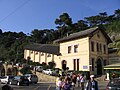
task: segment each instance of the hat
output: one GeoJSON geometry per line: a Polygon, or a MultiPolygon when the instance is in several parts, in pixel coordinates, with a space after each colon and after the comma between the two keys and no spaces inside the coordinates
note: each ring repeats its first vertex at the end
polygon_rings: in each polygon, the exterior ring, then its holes
{"type": "Polygon", "coordinates": [[[90,75],[91,79],[92,78],[96,77],[94,75],[90,75]]]}

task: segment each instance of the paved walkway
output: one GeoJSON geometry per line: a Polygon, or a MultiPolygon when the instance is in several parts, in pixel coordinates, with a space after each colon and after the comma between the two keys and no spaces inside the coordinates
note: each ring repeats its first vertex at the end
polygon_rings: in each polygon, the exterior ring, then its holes
{"type": "MultiPolygon", "coordinates": [[[[105,90],[107,85],[109,81],[98,81],[99,89],[100,90],[105,90]]],[[[76,86],[74,90],[81,90],[79,86],[78,88],[76,83],[76,86]]],[[[53,84],[50,86],[54,87],[55,90],[55,83],[52,82],[51,84],[53,84]]],[[[39,83],[44,83],[44,84],[49,82],[41,82],[39,83]]],[[[54,88],[50,89],[50,90],[54,90],[52,89],[54,88]]],[[[72,89],[71,88],[71,90],[72,90],[72,89]]]]}
{"type": "Polygon", "coordinates": [[[99,89],[100,90],[105,90],[107,85],[109,81],[98,81],[99,89]]]}
{"type": "MultiPolygon", "coordinates": [[[[109,81],[98,81],[99,90],[105,90],[107,85],[109,81]]],[[[79,86],[78,88],[76,84],[75,90],[80,90],[80,88],[79,86]]]]}

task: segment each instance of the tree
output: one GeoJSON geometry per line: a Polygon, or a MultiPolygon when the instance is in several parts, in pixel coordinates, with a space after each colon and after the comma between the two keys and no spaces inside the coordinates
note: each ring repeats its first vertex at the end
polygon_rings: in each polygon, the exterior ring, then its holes
{"type": "Polygon", "coordinates": [[[36,43],[41,43],[42,41],[42,39],[44,35],[44,31],[42,30],[34,29],[31,33],[32,41],[36,43]]]}
{"type": "Polygon", "coordinates": [[[104,13],[99,13],[99,19],[98,19],[100,23],[98,24],[105,24],[108,17],[107,14],[107,12],[102,12],[104,13]]]}
{"type": "Polygon", "coordinates": [[[49,68],[51,69],[55,68],[56,65],[54,61],[50,62],[48,62],[49,68]]]}
{"type": "Polygon", "coordinates": [[[80,31],[84,30],[88,28],[87,22],[83,20],[79,20],[76,24],[77,24],[77,28],[76,29],[80,31]]]}
{"type": "Polygon", "coordinates": [[[60,17],[55,20],[55,24],[58,25],[57,27],[59,35],[59,38],[61,38],[65,36],[66,34],[67,36],[67,34],[71,29],[72,24],[72,20],[68,14],[67,13],[63,13],[63,14],[59,16],[60,17]]]}
{"type": "Polygon", "coordinates": [[[0,36],[2,33],[2,29],[0,29],[0,36]]]}
{"type": "Polygon", "coordinates": [[[72,24],[72,20],[68,14],[67,13],[63,13],[63,14],[59,16],[60,17],[55,20],[55,24],[57,24],[63,26],[71,25],[72,24]]]}
{"type": "Polygon", "coordinates": [[[106,20],[106,24],[108,24],[112,23],[115,19],[115,15],[112,15],[108,16],[106,20]]]}
{"type": "Polygon", "coordinates": [[[99,25],[100,21],[99,20],[100,16],[98,15],[95,16],[85,17],[85,19],[89,26],[91,27],[99,25]]]}
{"type": "Polygon", "coordinates": [[[30,69],[28,66],[23,67],[21,70],[20,68],[20,72],[24,75],[27,74],[31,74],[29,73],[33,74],[32,73],[30,69]]]}
{"type": "Polygon", "coordinates": [[[44,44],[48,43],[52,43],[52,42],[54,38],[54,34],[53,36],[54,29],[49,30],[49,29],[40,30],[36,29],[32,31],[31,37],[31,41],[35,43],[40,43],[44,44]]]}
{"type": "Polygon", "coordinates": [[[116,19],[120,19],[120,9],[116,9],[118,10],[115,10],[115,16],[118,18],[116,19]]]}
{"type": "Polygon", "coordinates": [[[20,61],[24,56],[23,55],[23,50],[24,50],[23,46],[26,45],[27,41],[26,38],[26,34],[22,33],[24,32],[15,33],[17,32],[12,32],[8,31],[10,32],[5,32],[0,34],[0,50],[2,53],[0,55],[3,59],[4,57],[5,62],[6,61],[13,59],[16,61],[16,60],[18,56],[20,61]]]}

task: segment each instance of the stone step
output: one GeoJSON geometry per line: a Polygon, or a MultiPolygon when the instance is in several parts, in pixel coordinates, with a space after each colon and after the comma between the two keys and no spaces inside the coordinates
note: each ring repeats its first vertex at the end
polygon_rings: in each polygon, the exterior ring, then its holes
{"type": "Polygon", "coordinates": [[[106,75],[103,75],[98,77],[95,79],[98,81],[105,81],[105,79],[106,75]]]}
{"type": "Polygon", "coordinates": [[[54,76],[47,75],[40,72],[36,72],[36,74],[38,77],[38,81],[42,82],[40,81],[45,82],[55,82],[56,81],[56,77],[54,76]]]}

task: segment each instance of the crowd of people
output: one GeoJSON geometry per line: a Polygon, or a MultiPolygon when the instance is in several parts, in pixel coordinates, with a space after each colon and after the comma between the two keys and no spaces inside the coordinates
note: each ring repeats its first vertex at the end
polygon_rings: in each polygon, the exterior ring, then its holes
{"type": "Polygon", "coordinates": [[[59,75],[56,79],[56,90],[75,90],[75,87],[79,87],[80,89],[81,90],[99,90],[98,86],[98,82],[94,79],[96,77],[94,75],[90,75],[90,79],[88,81],[85,77],[84,74],[79,74],[71,73],[73,74],[68,74],[65,76],[63,76],[59,75]]]}
{"type": "MultiPolygon", "coordinates": [[[[60,75],[56,78],[56,90],[75,90],[75,87],[81,88],[78,90],[99,90],[98,83],[94,78],[96,77],[94,75],[90,75],[89,79],[86,79],[84,75],[85,74],[80,74],[70,73],[72,74],[68,74],[64,76],[60,75]]],[[[8,85],[4,85],[2,88],[2,90],[13,90],[13,88],[8,85]]]]}

